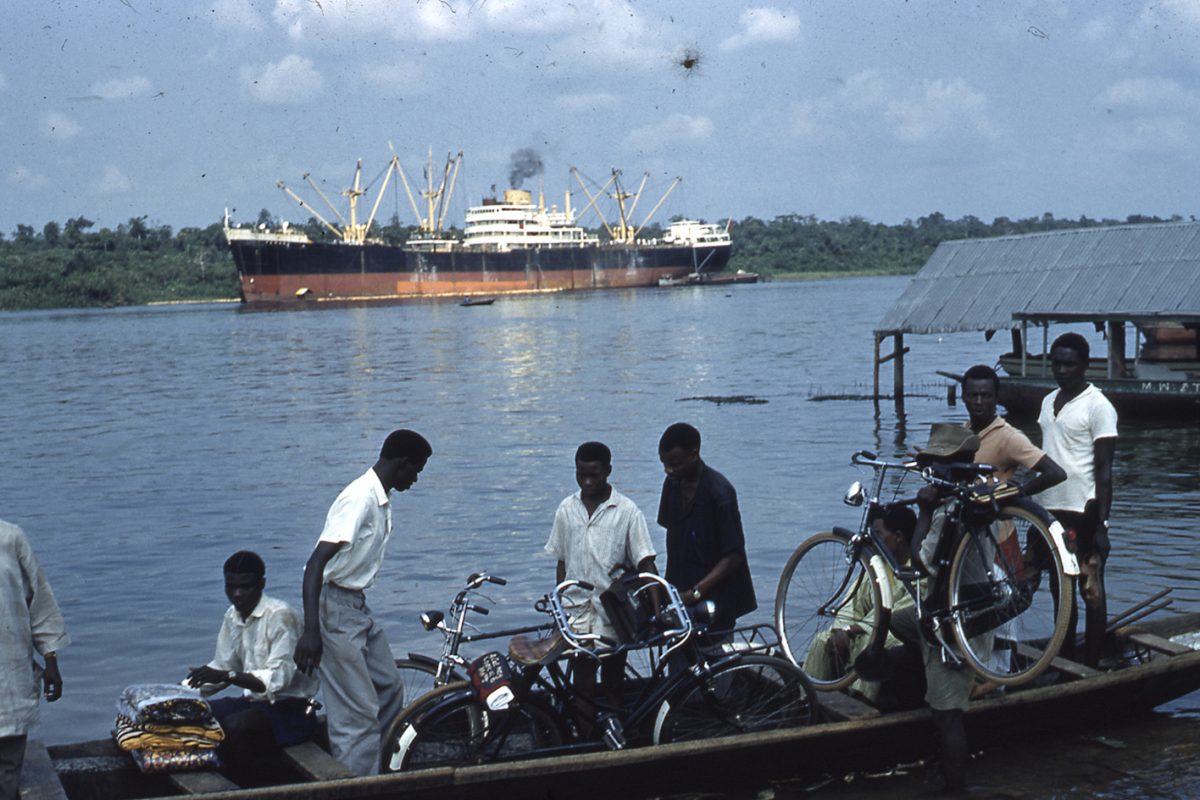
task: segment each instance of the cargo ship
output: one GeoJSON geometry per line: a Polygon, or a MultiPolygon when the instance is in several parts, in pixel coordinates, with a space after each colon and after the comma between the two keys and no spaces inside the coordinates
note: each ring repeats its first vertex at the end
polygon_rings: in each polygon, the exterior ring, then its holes
{"type": "Polygon", "coordinates": [[[239,273],[242,302],[249,307],[265,308],[402,301],[409,298],[494,296],[506,294],[649,286],[688,275],[720,272],[728,264],[731,242],[727,226],[688,220],[673,221],[659,238],[641,239],[641,231],[681,179],[676,178],[640,226],[630,223],[640,194],[622,190],[619,169],[597,192],[590,192],[576,170],[571,170],[589,201],[578,214],[568,190],[562,210],[545,204],[543,193],[515,187],[467,209],[461,236],[452,236],[442,230],[462,156],[447,159],[437,186],[431,158],[428,185],[420,193],[426,208],[419,209],[411,185],[395,155],[386,170],[367,221],[358,222],[358,201],[367,194],[361,187],[361,160],[356,167],[353,186],[341,193],[348,200],[349,214],[341,215],[306,175],[305,179],[338,219],[333,223],[282,183],[278,186],[325,228],[323,240],[284,222],[279,227],[233,225],[226,214],[224,232],[239,273]],[[387,243],[375,236],[375,216],[392,175],[398,175],[419,222],[419,232],[402,244],[387,243]],[[607,194],[616,201],[618,220],[611,226],[600,213],[596,203],[607,194]],[[600,236],[580,226],[584,214],[595,208],[602,227],[600,236]]]}

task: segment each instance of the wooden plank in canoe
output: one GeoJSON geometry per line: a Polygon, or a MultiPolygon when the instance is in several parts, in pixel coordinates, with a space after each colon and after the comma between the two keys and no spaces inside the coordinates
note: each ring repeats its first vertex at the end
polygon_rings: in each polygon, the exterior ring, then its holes
{"type": "Polygon", "coordinates": [[[865,703],[840,692],[826,692],[819,695],[820,708],[823,715],[831,721],[841,721],[864,720],[879,717],[881,712],[877,709],[865,703]]]}
{"type": "Polygon", "coordinates": [[[283,752],[286,759],[304,775],[312,780],[332,780],[356,777],[352,771],[313,742],[310,741],[284,748],[283,752]]]}
{"type": "Polygon", "coordinates": [[[19,795],[22,800],[67,800],[67,796],[45,745],[39,740],[31,740],[27,742],[19,783],[19,795]]]}
{"type": "Polygon", "coordinates": [[[197,771],[185,771],[169,773],[167,777],[171,784],[184,793],[190,795],[196,795],[235,790],[239,789],[238,785],[229,780],[219,773],[211,770],[201,770],[197,771]]]}
{"type": "Polygon", "coordinates": [[[1191,648],[1171,641],[1163,637],[1154,634],[1142,632],[1136,632],[1128,636],[1128,642],[1138,645],[1172,656],[1181,655],[1193,652],[1191,648]]]}
{"type": "MultiPolygon", "coordinates": [[[[1050,669],[1079,678],[1093,677],[1100,674],[1100,671],[1074,661],[1069,660],[1060,656],[1055,656],[1050,665],[1050,669]]],[[[1031,659],[1036,659],[1042,656],[1044,648],[1038,649],[1021,642],[1017,647],[1018,654],[1031,659]]]]}

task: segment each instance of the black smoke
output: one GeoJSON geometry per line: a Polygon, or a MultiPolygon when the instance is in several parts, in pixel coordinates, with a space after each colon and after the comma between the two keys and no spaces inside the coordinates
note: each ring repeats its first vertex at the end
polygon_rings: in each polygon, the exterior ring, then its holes
{"type": "Polygon", "coordinates": [[[522,148],[513,153],[510,160],[510,168],[509,187],[514,188],[520,188],[526,179],[542,174],[544,166],[539,154],[533,148],[522,148]]]}

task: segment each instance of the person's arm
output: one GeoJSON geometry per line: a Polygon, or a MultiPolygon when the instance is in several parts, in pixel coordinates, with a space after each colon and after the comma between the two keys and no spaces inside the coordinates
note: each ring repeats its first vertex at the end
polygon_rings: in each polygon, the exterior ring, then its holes
{"type": "Polygon", "coordinates": [[[324,571],[327,564],[345,543],[337,542],[319,541],[306,564],[303,579],[303,593],[304,625],[293,656],[297,666],[303,673],[311,675],[319,665],[323,648],[320,630],[320,606],[319,599],[323,584],[324,571]]]}
{"type": "Polygon", "coordinates": [[[1065,470],[1048,455],[1044,455],[1032,468],[1036,475],[1020,486],[1021,493],[1025,496],[1032,496],[1052,486],[1059,484],[1067,478],[1065,470]]]}
{"type": "Polygon", "coordinates": [[[1111,510],[1112,494],[1112,469],[1115,452],[1116,437],[1099,438],[1094,442],[1093,467],[1097,512],[1096,546],[1106,558],[1110,548],[1108,533],[1108,522],[1111,510]]]}
{"type": "Polygon", "coordinates": [[[743,550],[727,554],[717,561],[711,570],[690,590],[685,591],[684,599],[687,604],[694,605],[710,595],[733,571],[746,561],[745,551],[743,550]]]}
{"type": "Polygon", "coordinates": [[[562,583],[566,578],[566,569],[565,562],[558,559],[556,567],[556,585],[562,583]]]}
{"type": "Polygon", "coordinates": [[[910,546],[913,560],[928,572],[928,565],[924,564],[920,554],[924,540],[930,529],[934,511],[940,503],[940,496],[937,488],[931,485],[926,485],[919,490],[917,496],[918,514],[910,546]]]}

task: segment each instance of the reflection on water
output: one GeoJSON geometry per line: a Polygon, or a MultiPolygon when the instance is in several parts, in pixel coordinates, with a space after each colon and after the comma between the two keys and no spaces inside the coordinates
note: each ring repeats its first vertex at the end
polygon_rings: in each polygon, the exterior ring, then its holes
{"type": "MultiPolygon", "coordinates": [[[[291,313],[240,313],[228,307],[0,314],[0,356],[8,368],[0,392],[0,515],[25,526],[64,606],[75,643],[63,656],[67,696],[45,712],[40,736],[56,741],[106,735],[116,693],[129,682],[176,679],[209,656],[222,611],[220,564],[234,548],[257,548],[268,564],[268,590],[295,603],[303,565],[334,495],[369,465],[390,428],[408,426],[426,433],[436,453],[415,489],[395,500],[397,534],[371,601],[399,653],[436,647],[415,621],[420,609],[445,606],[467,573],[484,568],[512,581],[496,592],[489,627],[537,622],[532,605],[553,580],[554,564],[540,554],[559,499],[574,490],[572,452],[583,439],[603,439],[615,453],[613,483],[654,518],[662,476],[655,445],[663,427],[682,418],[699,426],[706,459],[732,479],[740,494],[762,621],[768,621],[780,564],[807,534],[857,519],[840,501],[846,485],[864,475],[848,465],[850,452],[867,447],[894,458],[925,439],[930,422],[965,420],[965,409],[947,407],[941,370],[993,361],[998,347],[977,335],[910,338],[905,372],[914,391],[900,416],[890,402],[808,400],[816,394],[865,395],[871,388],[872,325],[906,283],[902,277],[804,283],[585,293],[503,298],[490,307],[463,308],[449,302],[291,313]],[[751,394],[767,404],[717,404],[684,399],[751,394]]],[[[1194,422],[1181,427],[1120,427],[1113,522],[1114,549],[1108,572],[1114,610],[1171,584],[1177,607],[1199,606],[1192,528],[1200,513],[1200,431],[1194,422]]]]}

